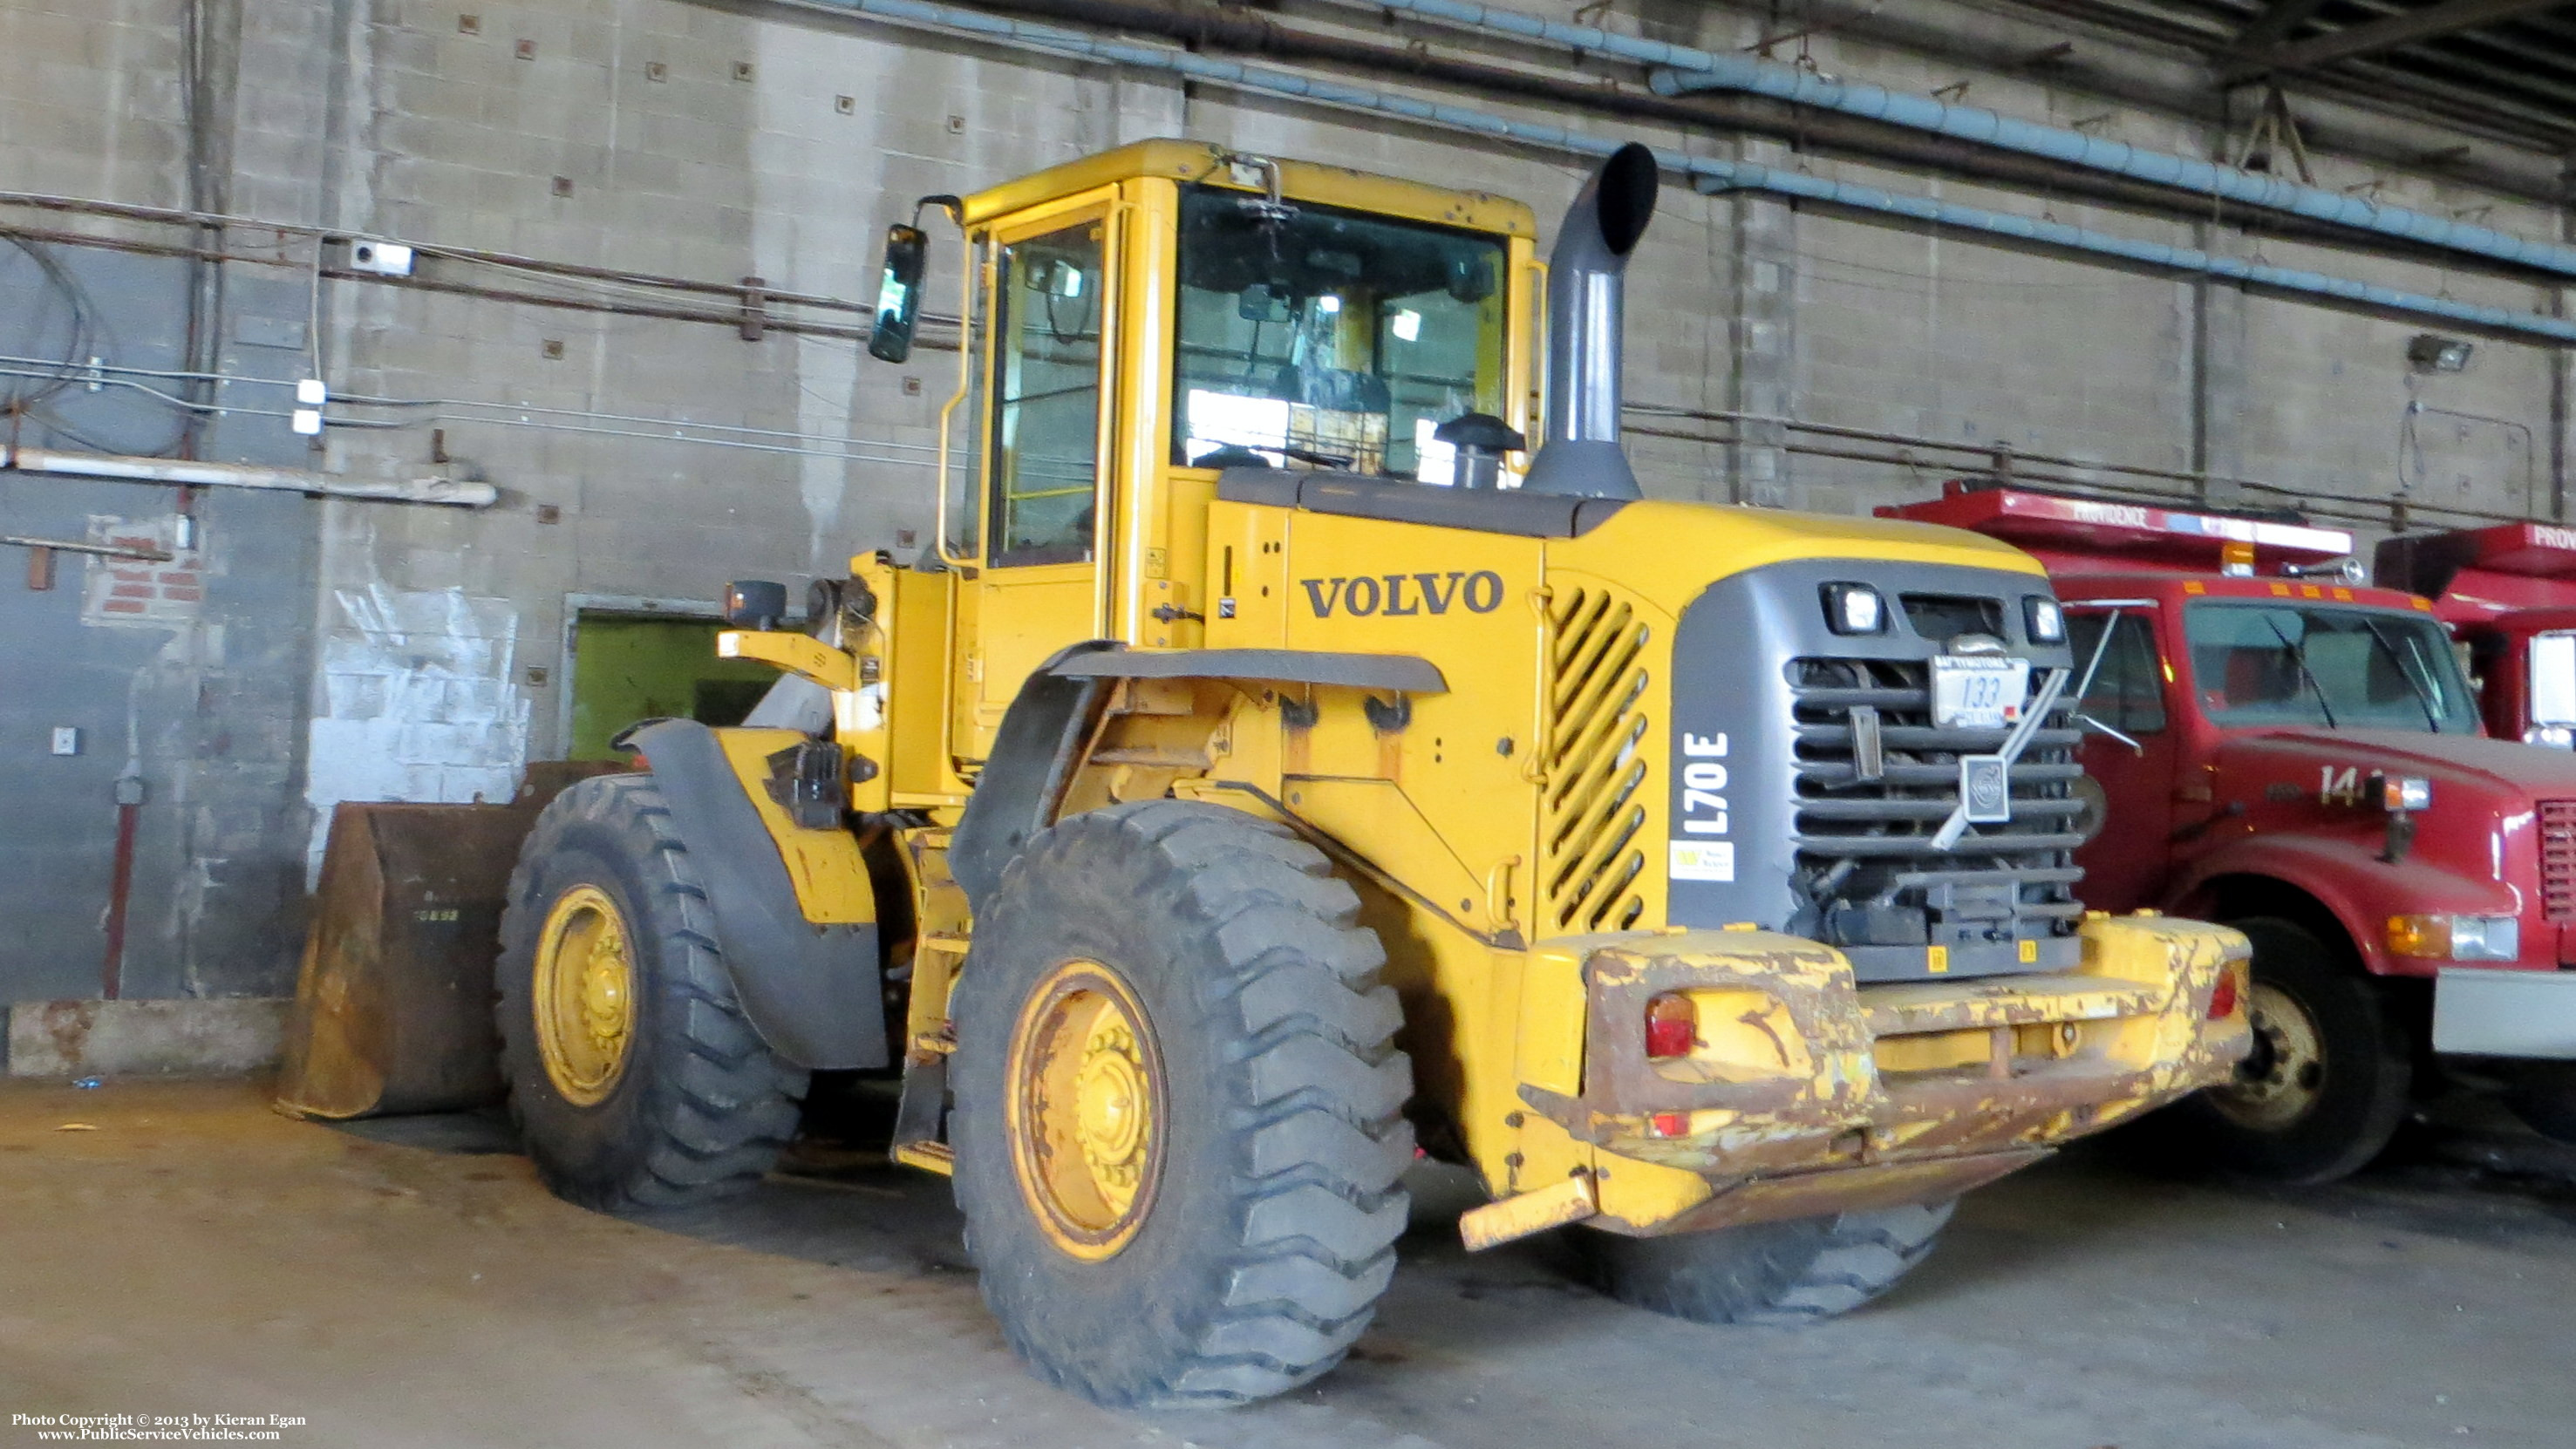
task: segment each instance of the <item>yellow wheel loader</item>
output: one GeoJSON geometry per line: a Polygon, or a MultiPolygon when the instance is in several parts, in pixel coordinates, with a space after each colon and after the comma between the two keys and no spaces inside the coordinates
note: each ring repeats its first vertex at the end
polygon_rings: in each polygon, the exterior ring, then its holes
{"type": "Polygon", "coordinates": [[[933,211],[960,229],[958,381],[942,420],[939,529],[918,561],[871,555],[812,587],[795,629],[782,584],[734,584],[719,649],[784,671],[744,728],[649,721],[626,736],[644,769],[567,789],[527,840],[506,909],[499,1020],[513,1105],[544,1178],[567,1198],[612,1211],[700,1201],[756,1180],[790,1135],[809,1070],[900,1068],[895,1159],[952,1177],[987,1302],[1038,1375],[1111,1406],[1246,1402],[1305,1383],[1341,1359],[1389,1283],[1416,1148],[1472,1167],[1492,1196],[1459,1225],[1470,1248],[1577,1224],[1601,1284],[1627,1301],[1707,1321],[1800,1322],[1858,1306],[1923,1257],[1959,1193],[2223,1076],[2245,1050],[2242,937],[2198,923],[2085,913],[2069,856],[2087,830],[2065,624],[2038,563],[2004,544],[1939,527],[1644,500],[1618,442],[1622,271],[1654,208],[1653,157],[1629,146],[1590,179],[1543,262],[1531,211],[1507,199],[1161,140],[1082,159],[968,198],[931,197],[891,238],[872,352],[902,361],[921,317],[933,211]]]}

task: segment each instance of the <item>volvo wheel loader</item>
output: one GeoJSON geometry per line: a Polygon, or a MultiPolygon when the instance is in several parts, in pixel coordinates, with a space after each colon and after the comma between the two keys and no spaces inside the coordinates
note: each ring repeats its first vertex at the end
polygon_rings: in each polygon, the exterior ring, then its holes
{"type": "MultiPolygon", "coordinates": [[[[1111,1406],[1244,1402],[1303,1384],[1341,1359],[1389,1284],[1416,1149],[1472,1167],[1493,1199],[1459,1224],[1473,1249],[1576,1223],[1591,1270],[1620,1298],[1704,1321],[1800,1323],[1864,1303],[1924,1256],[1961,1192],[2225,1075],[2245,1050],[2242,937],[2195,922],[2086,913],[2077,898],[2076,660],[2040,566],[2007,544],[1932,526],[1644,500],[1618,436],[1622,271],[1654,208],[1655,161],[1632,145],[1590,178],[1542,263],[1531,211],[1507,199],[1161,140],[1066,164],[970,197],[925,199],[960,228],[958,383],[942,424],[940,528],[917,562],[876,554],[813,586],[796,629],[781,584],[735,584],[721,651],[778,665],[783,682],[745,728],[650,721],[627,735],[644,769],[568,789],[527,841],[507,903],[498,1019],[515,1112],[544,1179],[565,1197],[611,1212],[697,1202],[756,1180],[791,1135],[810,1070],[900,1069],[895,1159],[952,1178],[987,1303],[1038,1375],[1111,1406]]],[[[930,239],[917,224],[894,229],[872,352],[902,360],[921,312],[930,239]]]]}

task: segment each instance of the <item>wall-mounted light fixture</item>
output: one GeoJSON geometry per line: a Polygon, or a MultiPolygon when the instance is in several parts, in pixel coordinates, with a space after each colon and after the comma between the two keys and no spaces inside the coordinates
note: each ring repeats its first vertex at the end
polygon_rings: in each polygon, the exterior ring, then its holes
{"type": "Polygon", "coordinates": [[[2467,340],[2420,332],[2410,339],[2407,349],[2407,358],[2413,370],[2419,373],[2458,373],[2465,370],[2474,351],[2474,344],[2467,340]]]}

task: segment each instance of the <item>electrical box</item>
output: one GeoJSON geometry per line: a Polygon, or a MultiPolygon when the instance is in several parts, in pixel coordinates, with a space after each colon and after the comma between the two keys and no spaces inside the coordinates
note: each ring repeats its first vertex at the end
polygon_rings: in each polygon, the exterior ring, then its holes
{"type": "Polygon", "coordinates": [[[412,246],[392,242],[362,240],[351,243],[350,266],[354,270],[390,276],[410,276],[413,270],[414,254],[412,246]]]}
{"type": "Polygon", "coordinates": [[[58,726],[51,730],[51,753],[56,756],[76,756],[81,752],[81,732],[78,727],[58,726]]]}

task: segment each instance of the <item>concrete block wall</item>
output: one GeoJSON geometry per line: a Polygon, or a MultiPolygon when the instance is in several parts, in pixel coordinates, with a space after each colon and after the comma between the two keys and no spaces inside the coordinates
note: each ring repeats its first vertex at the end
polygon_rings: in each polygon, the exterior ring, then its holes
{"type": "MultiPolygon", "coordinates": [[[[573,599],[706,600],[730,577],[829,573],[850,551],[930,538],[933,430],[954,357],[927,349],[902,369],[871,363],[854,341],[542,307],[357,283],[228,266],[226,370],[290,380],[314,364],[339,393],[412,400],[403,429],[337,430],[319,454],[247,411],[210,433],[211,449],[381,478],[431,470],[435,427],[450,463],[503,489],[489,512],[291,499],[210,499],[215,595],[199,631],[106,639],[49,595],[0,670],[74,657],[99,667],[99,718],[122,730],[122,685],[153,668],[150,720],[172,722],[146,812],[133,977],[149,995],[282,991],[299,941],[298,886],[336,799],[488,797],[526,759],[556,752],[573,599]]],[[[1567,156],[798,9],[671,0],[208,0],[226,204],[239,213],[571,262],[857,298],[871,294],[877,237],[922,194],[975,187],[1117,143],[1171,133],[1522,196],[1552,221],[1584,170],[1567,156]]],[[[1767,200],[1670,191],[1632,274],[1631,400],[2270,480],[2286,489],[2393,490],[2484,508],[2547,507],[2552,353],[2488,340],[2468,375],[2418,379],[2403,366],[2411,325],[1767,200]]],[[[0,0],[0,187],[169,205],[186,198],[178,0],[0,0]]],[[[1831,158],[1779,140],[1567,114],[1485,97],[1477,108],[2462,298],[2531,307],[2534,289],[2466,271],[1831,158]]],[[[1948,470],[1818,457],[1785,424],[1690,419],[1634,440],[1641,475],[1656,494],[1852,512],[1931,491],[1948,470]]],[[[1820,69],[1922,92],[1966,82],[1971,103],[2192,155],[2221,144],[2199,123],[2054,86],[2043,72],[1978,69],[1829,31],[1802,43],[1820,69]]],[[[34,941],[0,944],[0,997],[78,993],[97,951],[94,818],[44,888],[62,901],[34,941]]],[[[2540,236],[2563,225],[2547,209],[2321,154],[2318,180],[2540,236]]],[[[1757,11],[1640,0],[1602,23],[1733,50],[1773,28],[1757,11]]],[[[2019,46],[2039,29],[1945,0],[1908,8],[1928,30],[2019,46]]],[[[1380,37],[1406,28],[1302,0],[1299,15],[1380,37]]],[[[512,276],[528,291],[638,300],[609,287],[512,276]]],[[[178,333],[168,324],[129,355],[168,363],[178,333]]],[[[1564,57],[1488,46],[1495,58],[1572,67],[1564,57]]],[[[85,504],[66,491],[51,526],[78,528],[85,504]]],[[[225,399],[246,409],[278,398],[242,386],[225,399]]],[[[33,728],[2,700],[0,728],[33,728]]]]}

